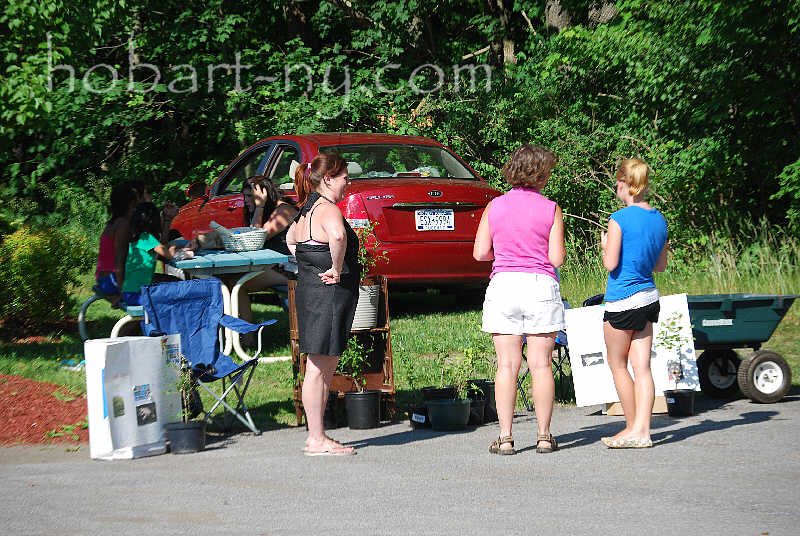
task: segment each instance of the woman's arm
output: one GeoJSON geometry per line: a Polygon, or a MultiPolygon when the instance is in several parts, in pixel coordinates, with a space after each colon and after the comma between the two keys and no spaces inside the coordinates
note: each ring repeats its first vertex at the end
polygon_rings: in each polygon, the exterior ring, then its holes
{"type": "Polygon", "coordinates": [[[667,264],[668,256],[668,243],[665,243],[664,247],[663,247],[659,257],[654,267],[654,272],[664,272],[666,268],[667,264]]]}
{"type": "Polygon", "coordinates": [[[601,232],[601,238],[602,258],[604,266],[609,272],[614,270],[618,266],[620,256],[622,231],[618,223],[613,220],[609,220],[608,232],[601,232]]]}
{"type": "Polygon", "coordinates": [[[288,230],[287,231],[286,240],[288,248],[293,256],[297,255],[296,254],[296,247],[297,243],[296,238],[296,222],[292,222],[288,230]]]}
{"type": "Polygon", "coordinates": [[[113,242],[114,254],[115,276],[117,280],[118,288],[122,289],[125,273],[125,267],[130,239],[130,231],[129,222],[124,219],[117,226],[114,232],[114,238],[113,242]]]}
{"type": "Polygon", "coordinates": [[[476,261],[490,261],[494,260],[493,248],[488,217],[491,200],[484,210],[477,230],[473,250],[473,256],[476,261]]]}
{"type": "Polygon", "coordinates": [[[340,282],[340,276],[343,265],[344,257],[347,246],[347,239],[344,226],[344,219],[339,209],[334,205],[325,204],[316,209],[315,216],[318,216],[322,229],[327,237],[327,241],[330,249],[332,261],[332,267],[324,273],[318,274],[321,280],[327,284],[334,284],[340,282]]]}
{"type": "Polygon", "coordinates": [[[281,232],[289,226],[297,213],[296,209],[287,203],[279,203],[270,215],[269,219],[263,224],[262,228],[266,230],[267,234],[266,238],[269,239],[281,232]]]}
{"type": "Polygon", "coordinates": [[[564,226],[562,209],[556,204],[553,224],[550,231],[548,246],[548,258],[551,264],[556,268],[560,267],[564,262],[566,255],[564,240],[564,226]]]}

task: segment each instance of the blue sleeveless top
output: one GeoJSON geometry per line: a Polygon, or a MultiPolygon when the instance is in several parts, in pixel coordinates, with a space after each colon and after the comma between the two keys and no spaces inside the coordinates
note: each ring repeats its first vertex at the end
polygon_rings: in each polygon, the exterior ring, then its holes
{"type": "Polygon", "coordinates": [[[667,223],[662,214],[656,209],[646,209],[636,206],[629,206],[611,214],[610,219],[618,223],[622,231],[620,258],[617,267],[609,273],[605,296],[605,301],[615,301],[627,298],[640,291],[655,286],[653,278],[653,269],[667,240],[667,223]]]}

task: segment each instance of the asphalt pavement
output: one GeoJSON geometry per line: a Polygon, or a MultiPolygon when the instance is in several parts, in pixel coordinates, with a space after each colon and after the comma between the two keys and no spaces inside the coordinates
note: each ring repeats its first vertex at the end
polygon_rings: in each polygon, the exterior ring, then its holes
{"type": "Polygon", "coordinates": [[[202,453],[108,462],[90,460],[87,445],[70,452],[63,445],[0,448],[0,531],[5,534],[118,534],[155,535],[184,534],[359,534],[624,535],[800,535],[800,454],[797,449],[800,396],[793,394],[777,404],[759,405],[743,399],[725,403],[700,397],[696,416],[679,418],[654,416],[652,449],[608,450],[599,441],[600,436],[613,435],[621,426],[622,418],[602,415],[597,407],[556,406],[552,428],[563,448],[549,455],[535,453],[536,422],[534,414],[520,413],[515,420],[514,434],[519,452],[516,456],[489,455],[486,447],[497,435],[496,423],[477,427],[457,434],[411,429],[407,421],[369,430],[335,429],[329,433],[339,441],[356,446],[358,455],[347,457],[303,457],[304,429],[288,428],[266,431],[259,437],[245,432],[213,441],[202,453]]]}

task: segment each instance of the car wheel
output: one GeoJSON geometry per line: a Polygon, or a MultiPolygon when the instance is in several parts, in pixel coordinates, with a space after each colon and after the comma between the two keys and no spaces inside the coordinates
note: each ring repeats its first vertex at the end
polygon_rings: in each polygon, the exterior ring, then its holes
{"type": "Polygon", "coordinates": [[[739,393],[739,388],[737,374],[741,361],[737,353],[731,349],[724,349],[718,350],[712,349],[702,352],[697,361],[700,384],[703,393],[711,397],[725,399],[736,397],[739,393]]]}
{"type": "Polygon", "coordinates": [[[789,391],[791,384],[791,371],[787,362],[781,355],[769,350],[759,350],[752,354],[741,363],[738,373],[738,382],[743,394],[755,402],[764,403],[773,403],[782,399],[789,391]]]}

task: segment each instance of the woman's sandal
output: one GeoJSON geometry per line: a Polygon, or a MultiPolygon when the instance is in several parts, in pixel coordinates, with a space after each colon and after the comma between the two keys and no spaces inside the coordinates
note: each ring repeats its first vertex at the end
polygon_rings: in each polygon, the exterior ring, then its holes
{"type": "Polygon", "coordinates": [[[558,450],[558,445],[554,437],[550,434],[537,434],[536,453],[551,453],[558,450]],[[550,442],[550,447],[540,447],[539,444],[541,442],[550,442]]]}
{"type": "Polygon", "coordinates": [[[514,448],[514,441],[513,436],[509,435],[504,437],[499,437],[490,444],[489,448],[489,452],[494,454],[505,455],[512,455],[516,454],[516,450],[514,448]],[[501,448],[501,445],[505,443],[510,443],[512,448],[501,448]]]}

